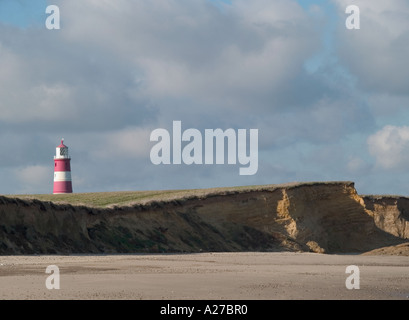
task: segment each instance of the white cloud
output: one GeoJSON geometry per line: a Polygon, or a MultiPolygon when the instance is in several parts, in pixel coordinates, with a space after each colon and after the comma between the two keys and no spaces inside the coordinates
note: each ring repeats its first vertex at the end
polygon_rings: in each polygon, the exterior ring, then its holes
{"type": "Polygon", "coordinates": [[[409,166],[409,126],[398,127],[389,125],[369,137],[367,142],[370,154],[375,157],[377,165],[385,169],[407,169],[409,166]]]}

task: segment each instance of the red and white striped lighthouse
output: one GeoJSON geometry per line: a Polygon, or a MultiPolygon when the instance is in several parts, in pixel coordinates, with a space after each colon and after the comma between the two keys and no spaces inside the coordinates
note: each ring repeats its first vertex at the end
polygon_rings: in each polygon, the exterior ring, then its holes
{"type": "Polygon", "coordinates": [[[56,194],[68,193],[72,193],[72,185],[71,174],[70,161],[71,159],[68,154],[68,147],[63,144],[64,139],[62,139],[60,145],[56,149],[56,156],[54,156],[54,184],[53,193],[56,194]]]}

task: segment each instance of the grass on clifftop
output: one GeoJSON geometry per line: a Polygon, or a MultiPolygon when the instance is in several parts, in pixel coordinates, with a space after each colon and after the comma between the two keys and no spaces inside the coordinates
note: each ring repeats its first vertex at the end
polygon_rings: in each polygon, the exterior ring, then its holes
{"type": "Polygon", "coordinates": [[[135,204],[144,204],[153,201],[162,201],[184,199],[195,196],[200,197],[208,195],[212,193],[220,193],[232,191],[237,191],[245,189],[252,189],[258,187],[235,187],[225,188],[203,189],[179,190],[147,191],[129,191],[107,192],[85,193],[59,194],[10,195],[9,197],[24,199],[36,199],[42,201],[49,201],[55,203],[67,203],[73,205],[83,205],[93,207],[102,207],[123,206],[135,204]]]}
{"type": "Polygon", "coordinates": [[[233,192],[240,192],[270,190],[284,187],[289,188],[296,187],[302,185],[325,184],[348,184],[353,182],[308,182],[300,183],[296,182],[292,183],[272,185],[246,186],[228,187],[204,189],[176,190],[134,191],[101,192],[89,193],[55,194],[13,195],[7,197],[23,199],[34,199],[56,203],[62,203],[74,205],[83,205],[91,207],[102,207],[125,206],[136,204],[144,204],[153,201],[183,200],[192,197],[205,197],[214,194],[223,194],[233,192]]]}

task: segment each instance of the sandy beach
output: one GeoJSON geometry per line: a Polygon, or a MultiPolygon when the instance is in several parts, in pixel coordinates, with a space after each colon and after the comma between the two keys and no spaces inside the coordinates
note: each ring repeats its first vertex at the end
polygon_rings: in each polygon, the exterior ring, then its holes
{"type": "Polygon", "coordinates": [[[362,299],[409,299],[409,257],[399,256],[327,255],[311,253],[270,253],[249,252],[243,253],[158,254],[106,255],[92,255],[0,256],[0,299],[65,299],[119,299],[156,300],[191,299],[195,300],[214,299],[238,300],[323,299],[349,300],[362,299]],[[345,269],[351,264],[359,267],[360,289],[346,289],[346,280],[349,275],[345,269]],[[57,265],[60,275],[60,289],[46,289],[46,278],[57,275],[53,272],[47,275],[46,268],[50,265],[57,265]]]}

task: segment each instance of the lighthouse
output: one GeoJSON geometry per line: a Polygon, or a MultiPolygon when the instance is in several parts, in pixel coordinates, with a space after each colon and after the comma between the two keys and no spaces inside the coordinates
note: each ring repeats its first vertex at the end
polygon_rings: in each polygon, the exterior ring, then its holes
{"type": "Polygon", "coordinates": [[[68,152],[68,147],[63,143],[64,139],[62,139],[60,145],[56,149],[56,156],[54,156],[54,184],[53,193],[56,194],[72,193],[72,182],[71,177],[70,158],[68,152]]]}

